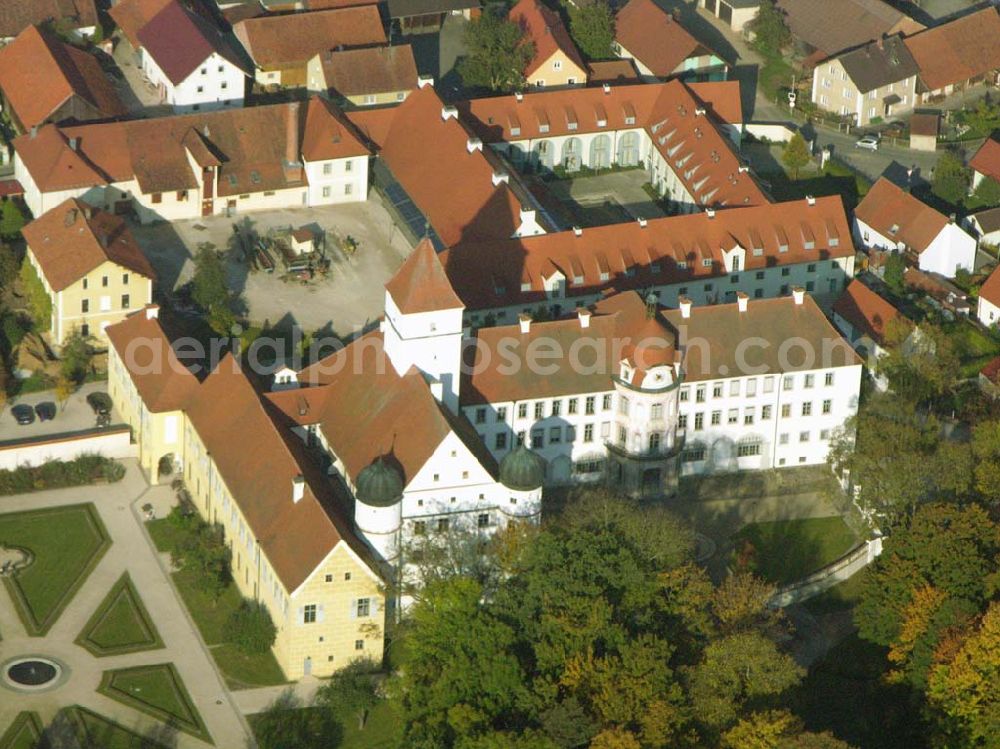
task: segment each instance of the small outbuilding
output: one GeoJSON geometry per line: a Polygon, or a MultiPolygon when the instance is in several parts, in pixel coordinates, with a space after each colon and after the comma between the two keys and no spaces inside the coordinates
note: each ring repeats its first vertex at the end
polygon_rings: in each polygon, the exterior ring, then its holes
{"type": "Polygon", "coordinates": [[[910,149],[932,152],[936,150],[939,131],[939,113],[935,112],[914,113],[910,122],[910,149]]]}

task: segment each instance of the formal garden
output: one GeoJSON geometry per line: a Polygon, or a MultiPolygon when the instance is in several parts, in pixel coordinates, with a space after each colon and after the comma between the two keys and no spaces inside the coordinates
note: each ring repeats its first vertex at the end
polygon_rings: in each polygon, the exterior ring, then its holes
{"type": "MultiPolygon", "coordinates": [[[[212,738],[175,666],[167,660],[151,665],[131,665],[120,657],[164,649],[165,643],[129,572],[124,570],[104,594],[90,587],[82,599],[78,594],[113,544],[95,505],[82,503],[0,514],[0,548],[6,565],[3,580],[13,611],[23,626],[23,634],[8,624],[2,633],[6,657],[57,650],[57,676],[35,701],[30,694],[0,720],[0,749],[35,749],[39,746],[92,746],[104,749],[176,746],[176,732],[183,732],[211,745],[212,738]],[[136,712],[135,718],[122,719],[130,710],[95,712],[91,707],[73,703],[86,697],[75,686],[63,705],[53,703],[48,689],[72,682],[74,671],[87,670],[84,662],[66,654],[62,625],[53,635],[53,626],[67,616],[84,623],[68,635],[81,649],[82,659],[117,657],[114,668],[105,670],[97,692],[136,712]],[[156,723],[139,719],[138,713],[154,718],[156,723]]],[[[88,465],[85,473],[104,469],[88,465]]],[[[58,476],[71,475],[75,471],[64,469],[58,476]]]]}

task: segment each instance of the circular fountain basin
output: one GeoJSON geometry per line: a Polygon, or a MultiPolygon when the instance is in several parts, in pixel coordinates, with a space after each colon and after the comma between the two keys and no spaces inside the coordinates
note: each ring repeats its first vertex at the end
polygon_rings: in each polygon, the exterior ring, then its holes
{"type": "Polygon", "coordinates": [[[24,656],[12,660],[5,663],[2,668],[2,675],[4,686],[20,691],[42,691],[53,687],[60,683],[65,673],[64,667],[55,660],[40,656],[24,656]]]}

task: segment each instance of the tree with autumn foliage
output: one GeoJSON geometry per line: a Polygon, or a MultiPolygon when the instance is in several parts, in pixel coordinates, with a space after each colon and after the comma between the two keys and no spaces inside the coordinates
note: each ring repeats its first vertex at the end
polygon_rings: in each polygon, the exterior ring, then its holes
{"type": "Polygon", "coordinates": [[[734,575],[717,587],[692,560],[694,538],[689,528],[665,510],[640,506],[608,492],[591,490],[574,495],[561,517],[531,534],[530,542],[502,542],[503,585],[494,586],[478,565],[440,564],[403,622],[401,669],[390,689],[400,702],[406,746],[421,749],[485,749],[517,747],[536,749],[651,749],[655,747],[712,747],[725,745],[742,749],[757,731],[784,739],[806,735],[796,719],[777,732],[764,724],[777,721],[784,694],[801,680],[803,671],[782,648],[789,629],[781,613],[767,608],[774,589],[748,574],[734,575]],[[752,713],[760,713],[753,727],[737,728],[752,713]]]}

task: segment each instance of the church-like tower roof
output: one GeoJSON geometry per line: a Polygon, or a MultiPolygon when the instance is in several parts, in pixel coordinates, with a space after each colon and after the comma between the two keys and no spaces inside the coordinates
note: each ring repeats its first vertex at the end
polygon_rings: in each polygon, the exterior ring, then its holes
{"type": "Polygon", "coordinates": [[[386,289],[398,309],[405,314],[465,308],[451,285],[429,238],[424,238],[417,246],[390,281],[386,285],[386,289]]]}
{"type": "Polygon", "coordinates": [[[517,491],[528,491],[540,488],[544,482],[545,474],[545,460],[522,443],[501,459],[499,475],[501,483],[509,489],[517,491]]]}
{"type": "Polygon", "coordinates": [[[403,492],[403,484],[399,473],[382,458],[381,456],[361,471],[356,481],[356,495],[358,500],[373,507],[387,507],[395,504],[401,499],[403,492]]]}

